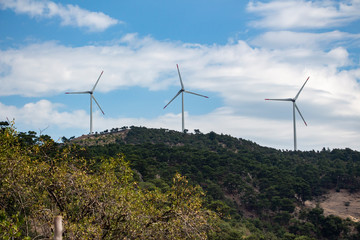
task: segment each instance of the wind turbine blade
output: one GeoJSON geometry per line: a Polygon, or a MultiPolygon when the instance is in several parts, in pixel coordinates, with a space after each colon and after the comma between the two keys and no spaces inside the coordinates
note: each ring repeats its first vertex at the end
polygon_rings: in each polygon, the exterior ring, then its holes
{"type": "Polygon", "coordinates": [[[309,76],[301,88],[297,94],[294,99],[296,100],[304,87],[308,80],[309,80],[310,76],[309,76]]]}
{"type": "Polygon", "coordinates": [[[182,89],[183,90],[184,90],[184,86],[182,80],[180,72],[178,65],[177,63],[177,68],[180,81],[182,89]]]}
{"type": "Polygon", "coordinates": [[[206,98],[210,98],[207,96],[196,93],[188,91],[185,90],[184,92],[191,94],[192,94],[206,98]]]}
{"type": "Polygon", "coordinates": [[[98,106],[101,111],[103,114],[104,115],[106,114],[104,112],[97,101],[93,95],[92,94],[92,98],[98,106]]]}
{"type": "Polygon", "coordinates": [[[93,92],[94,91],[102,75],[104,71],[102,71],[97,80],[92,90],[90,91],[93,92]]]}
{"type": "Polygon", "coordinates": [[[285,98],[287,99],[264,99],[266,100],[279,101],[293,101],[293,99],[289,98],[285,98]]]}
{"type": "Polygon", "coordinates": [[[307,127],[307,124],[305,120],[304,119],[304,118],[301,113],[299,109],[296,104],[294,104],[296,109],[304,122],[307,127]]]}
{"type": "Polygon", "coordinates": [[[88,91],[85,91],[81,92],[65,92],[65,94],[90,94],[90,92],[88,91]]]}
{"type": "Polygon", "coordinates": [[[173,97],[169,103],[162,109],[165,109],[178,95],[183,91],[181,90],[174,96],[176,97],[173,97]]]}

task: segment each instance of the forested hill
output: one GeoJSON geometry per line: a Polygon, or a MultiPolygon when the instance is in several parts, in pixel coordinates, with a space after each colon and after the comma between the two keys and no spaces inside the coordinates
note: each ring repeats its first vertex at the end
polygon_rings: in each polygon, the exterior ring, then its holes
{"type": "Polygon", "coordinates": [[[285,233],[295,236],[304,236],[319,239],[335,238],[352,239],[345,237],[354,234],[354,225],[335,216],[324,216],[322,208],[308,209],[304,207],[305,201],[313,199],[322,195],[331,189],[355,193],[360,190],[360,152],[349,149],[338,149],[330,150],[325,148],[321,151],[282,151],[270,148],[262,147],[250,141],[239,139],[226,135],[220,135],[213,132],[206,134],[197,131],[193,134],[171,131],[164,129],[149,129],[142,127],[133,127],[129,129],[125,128],[119,129],[114,129],[93,135],[72,139],[72,143],[86,146],[85,157],[98,159],[124,154],[126,160],[130,162],[131,168],[137,173],[138,179],[142,186],[149,189],[159,188],[165,191],[169,186],[171,179],[177,172],[188,177],[193,184],[198,184],[206,191],[208,208],[219,212],[225,218],[231,216],[231,231],[235,231],[240,221],[258,221],[256,229],[274,234],[278,237],[285,233]]]}
{"type": "Polygon", "coordinates": [[[270,148],[264,148],[250,141],[235,138],[228,135],[219,135],[213,132],[206,134],[202,134],[199,130],[195,130],[194,133],[187,133],[185,134],[177,131],[165,129],[154,129],[142,127],[135,127],[133,126],[129,128],[125,127],[119,128],[115,128],[91,135],[86,135],[76,138],[72,137],[70,140],[74,143],[90,146],[93,145],[106,145],[110,143],[140,144],[148,143],[157,144],[165,144],[171,146],[191,145],[195,147],[206,148],[210,149],[216,144],[222,145],[224,147],[234,149],[246,148],[250,150],[256,148],[261,148],[270,150],[270,148]]]}

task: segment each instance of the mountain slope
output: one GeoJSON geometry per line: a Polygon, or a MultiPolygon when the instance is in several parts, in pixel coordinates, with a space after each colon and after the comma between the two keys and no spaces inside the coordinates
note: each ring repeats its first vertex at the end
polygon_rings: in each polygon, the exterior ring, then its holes
{"type": "MultiPolygon", "coordinates": [[[[162,129],[149,129],[142,127],[131,127],[130,129],[112,130],[96,135],[73,139],[73,143],[87,146],[86,157],[98,159],[124,154],[131,166],[138,174],[138,179],[145,187],[167,189],[172,176],[177,172],[187,176],[194,184],[199,184],[207,193],[208,207],[218,211],[225,216],[230,216],[234,219],[241,219],[248,217],[258,218],[275,226],[286,229],[293,234],[299,234],[302,226],[308,222],[307,214],[315,214],[303,207],[306,200],[315,200],[331,189],[344,190],[357,193],[360,189],[360,153],[349,149],[340,149],[304,152],[282,151],[260,146],[250,141],[239,139],[226,135],[220,135],[213,132],[206,134],[188,134],[162,129]]],[[[326,236],[325,227],[318,225],[319,231],[310,231],[309,236],[326,236]]],[[[315,212],[323,216],[324,225],[328,218],[321,212],[315,212]]],[[[316,222],[312,225],[320,224],[316,222]]],[[[340,231],[337,236],[341,235],[340,231]]]]}

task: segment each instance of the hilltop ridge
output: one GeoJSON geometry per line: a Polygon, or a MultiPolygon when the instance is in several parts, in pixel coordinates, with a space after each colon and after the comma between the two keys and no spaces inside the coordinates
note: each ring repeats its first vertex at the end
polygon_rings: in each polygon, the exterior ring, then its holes
{"type": "Polygon", "coordinates": [[[212,148],[215,141],[220,146],[236,151],[236,149],[249,149],[249,150],[257,148],[272,151],[278,151],[275,149],[261,146],[251,141],[233,137],[229,135],[219,134],[212,132],[205,134],[201,133],[197,128],[193,133],[183,133],[178,131],[160,128],[161,129],[131,126],[131,127],[114,128],[110,130],[105,130],[99,133],[83,135],[72,139],[71,142],[81,145],[87,146],[104,145],[116,143],[133,144],[142,144],[146,143],[159,144],[165,144],[169,146],[183,146],[188,144],[194,147],[197,146],[207,147],[212,148]]]}

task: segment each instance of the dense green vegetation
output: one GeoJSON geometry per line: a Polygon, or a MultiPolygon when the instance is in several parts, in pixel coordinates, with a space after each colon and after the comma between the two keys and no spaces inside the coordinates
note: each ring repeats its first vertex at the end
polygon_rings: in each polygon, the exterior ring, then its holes
{"type": "Polygon", "coordinates": [[[345,190],[356,192],[360,190],[360,153],[349,149],[340,149],[304,152],[282,151],[260,146],[252,142],[214,133],[204,134],[197,130],[195,134],[186,134],[174,131],[136,127],[107,130],[99,134],[77,138],[63,139],[66,144],[55,143],[49,136],[38,137],[35,132],[17,133],[12,127],[3,125],[0,134],[0,239],[38,239],[51,237],[52,219],[59,214],[63,216],[65,229],[64,235],[66,239],[285,239],[301,240],[312,239],[360,239],[360,224],[331,215],[325,216],[322,208],[304,208],[304,201],[323,195],[328,189],[345,190]]]}
{"type": "Polygon", "coordinates": [[[73,145],[63,146],[57,144],[46,136],[36,137],[35,132],[21,133],[16,133],[13,128],[6,126],[1,128],[0,135],[0,239],[50,239],[52,235],[52,221],[56,215],[61,215],[64,220],[64,239],[205,239],[215,231],[218,219],[217,215],[203,207],[203,192],[199,186],[190,185],[185,177],[178,174],[173,175],[166,191],[154,189],[150,191],[142,187],[134,180],[132,171],[122,155],[117,155],[113,157],[93,159],[81,157],[85,150],[73,145]]]}
{"type": "Polygon", "coordinates": [[[203,134],[198,131],[194,134],[188,134],[162,129],[147,129],[143,127],[131,127],[131,130],[123,130],[124,133],[112,136],[114,142],[107,145],[106,138],[81,139],[72,141],[79,144],[88,145],[84,158],[100,159],[104,157],[112,157],[120,153],[124,154],[132,169],[136,170],[137,174],[136,179],[140,181],[142,186],[150,190],[155,189],[168,190],[172,176],[177,172],[187,177],[194,184],[199,184],[207,194],[207,207],[220,213],[223,219],[222,236],[212,236],[218,239],[237,239],[247,231],[251,232],[248,237],[272,239],[295,239],[301,237],[305,239],[355,239],[360,236],[358,232],[359,225],[348,220],[343,220],[335,216],[325,217],[320,209],[295,211],[296,207],[302,207],[305,201],[321,195],[329,189],[346,189],[352,192],[360,191],[360,153],[349,149],[341,149],[302,152],[298,151],[283,151],[262,147],[252,142],[214,133],[203,134]]]}

